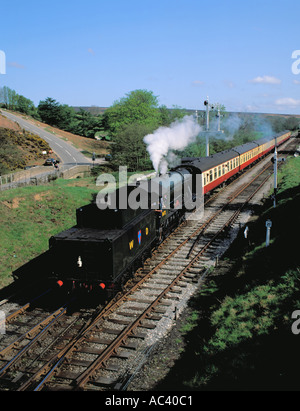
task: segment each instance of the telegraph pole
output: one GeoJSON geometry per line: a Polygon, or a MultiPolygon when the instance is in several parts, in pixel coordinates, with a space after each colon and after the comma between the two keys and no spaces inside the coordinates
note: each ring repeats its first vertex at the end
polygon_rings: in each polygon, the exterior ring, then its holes
{"type": "Polygon", "coordinates": [[[209,123],[209,106],[210,108],[209,102],[209,98],[207,95],[207,100],[204,101],[204,105],[206,106],[206,156],[209,157],[209,123]]]}
{"type": "Polygon", "coordinates": [[[274,208],[276,208],[276,204],[277,188],[278,188],[277,183],[278,183],[277,178],[278,162],[277,145],[277,138],[275,138],[275,143],[274,160],[274,208]]]}
{"type": "Polygon", "coordinates": [[[214,105],[209,103],[209,98],[207,95],[207,99],[204,102],[204,104],[206,108],[206,129],[205,133],[206,139],[206,155],[208,158],[210,154],[209,141],[209,134],[223,133],[225,132],[219,128],[221,128],[220,119],[221,119],[220,108],[219,104],[217,105],[218,109],[218,115],[217,113],[218,121],[218,130],[216,131],[210,131],[209,126],[210,119],[209,112],[210,108],[213,109],[214,109],[214,105]]]}
{"type": "Polygon", "coordinates": [[[221,132],[220,127],[220,121],[221,117],[220,112],[220,108],[218,105],[218,115],[217,113],[218,121],[218,132],[221,132]]]}

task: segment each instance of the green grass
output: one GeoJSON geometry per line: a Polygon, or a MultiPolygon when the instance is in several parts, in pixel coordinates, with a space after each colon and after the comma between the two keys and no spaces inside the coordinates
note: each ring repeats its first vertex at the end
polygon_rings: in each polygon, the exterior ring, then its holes
{"type": "Polygon", "coordinates": [[[75,210],[79,207],[90,202],[93,194],[98,191],[93,178],[85,178],[87,179],[65,180],[57,180],[48,185],[40,186],[27,187],[6,191],[0,193],[0,225],[1,229],[0,246],[0,288],[12,282],[11,272],[24,264],[48,249],[48,241],[51,236],[74,225],[76,221],[75,210]]]}
{"type": "MultiPolygon", "coordinates": [[[[279,171],[278,179],[279,185],[279,191],[278,189],[279,194],[291,188],[293,188],[299,186],[300,182],[300,157],[295,157],[297,158],[290,159],[284,166],[284,167],[283,171],[279,171]]],[[[292,198],[292,197],[288,197],[287,200],[293,199],[292,198]]]]}

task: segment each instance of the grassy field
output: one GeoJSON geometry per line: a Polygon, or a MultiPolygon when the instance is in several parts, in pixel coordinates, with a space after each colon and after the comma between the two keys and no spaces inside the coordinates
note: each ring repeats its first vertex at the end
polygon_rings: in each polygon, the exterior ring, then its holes
{"type": "Polygon", "coordinates": [[[298,380],[298,372],[300,367],[299,350],[299,337],[291,332],[292,312],[300,309],[300,267],[299,238],[298,234],[300,227],[299,211],[300,207],[300,158],[293,158],[284,166],[279,176],[278,206],[274,209],[270,200],[258,212],[258,217],[249,224],[250,244],[241,233],[225,256],[223,264],[212,272],[206,285],[192,301],[190,307],[192,313],[182,329],[182,341],[177,348],[185,351],[164,381],[159,385],[158,389],[169,390],[176,383],[176,387],[183,390],[280,390],[299,389],[298,380]],[[266,249],[265,244],[266,227],[265,222],[270,218],[273,223],[271,234],[271,245],[266,249]]]}
{"type": "Polygon", "coordinates": [[[57,180],[48,185],[27,187],[6,191],[0,193],[0,225],[1,229],[0,246],[0,288],[8,284],[12,281],[11,272],[48,249],[48,240],[52,235],[70,227],[76,223],[75,212],[77,208],[90,202],[93,194],[98,191],[94,178],[84,178],[72,180],[57,180]]]}
{"type": "MultiPolygon", "coordinates": [[[[1,229],[0,244],[0,289],[9,284],[12,280],[11,273],[32,259],[48,249],[48,241],[51,236],[71,227],[76,224],[76,208],[92,202],[93,196],[102,188],[96,186],[97,175],[101,173],[101,167],[95,168],[95,176],[68,180],[59,179],[43,186],[31,186],[0,192],[0,225],[1,229]]],[[[111,172],[115,178],[118,188],[118,172],[111,172]]],[[[129,178],[135,173],[128,173],[129,178]]],[[[150,170],[144,174],[150,174],[150,170]]]]}

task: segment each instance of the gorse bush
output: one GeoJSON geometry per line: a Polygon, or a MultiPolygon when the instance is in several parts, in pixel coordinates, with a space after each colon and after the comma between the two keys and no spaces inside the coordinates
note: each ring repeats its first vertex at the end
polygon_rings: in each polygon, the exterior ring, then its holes
{"type": "Polygon", "coordinates": [[[0,128],[0,175],[22,168],[31,160],[36,160],[43,157],[42,151],[50,152],[50,146],[44,140],[37,136],[26,131],[21,132],[10,130],[11,129],[0,128]]]}

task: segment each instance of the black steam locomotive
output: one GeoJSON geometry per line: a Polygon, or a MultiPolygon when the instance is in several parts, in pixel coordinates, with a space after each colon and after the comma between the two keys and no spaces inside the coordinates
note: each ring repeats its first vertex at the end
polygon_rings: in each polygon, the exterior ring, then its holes
{"type": "MultiPolygon", "coordinates": [[[[132,274],[151,254],[152,249],[161,242],[184,220],[186,208],[184,204],[182,189],[184,182],[191,178],[191,174],[185,168],[170,172],[169,176],[154,179],[133,185],[128,185],[115,191],[114,195],[116,200],[114,207],[99,208],[99,202],[95,202],[77,209],[76,214],[77,222],[76,226],[53,237],[49,240],[52,269],[51,277],[57,281],[59,285],[67,284],[72,288],[79,286],[91,289],[97,287],[107,290],[112,290],[118,285],[125,283],[132,274]],[[126,206],[122,208],[120,202],[128,199],[135,194],[139,199],[143,197],[144,208],[132,208],[128,202],[126,206]]],[[[191,187],[189,199],[193,199],[192,184],[186,184],[191,187]]]]}

